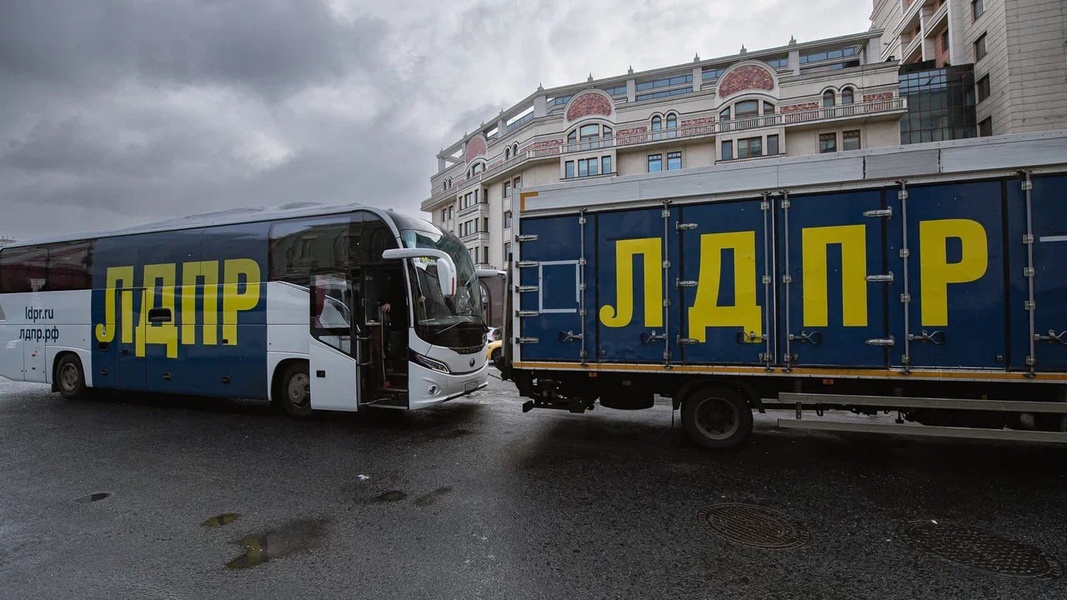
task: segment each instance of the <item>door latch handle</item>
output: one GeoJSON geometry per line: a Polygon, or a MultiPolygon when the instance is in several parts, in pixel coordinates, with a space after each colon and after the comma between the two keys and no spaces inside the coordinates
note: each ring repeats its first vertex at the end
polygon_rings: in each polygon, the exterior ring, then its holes
{"type": "Polygon", "coordinates": [[[559,332],[558,337],[559,342],[564,342],[579,341],[583,340],[583,334],[580,333],[578,334],[573,333],[573,330],[569,330],[565,332],[559,332]]]}
{"type": "Polygon", "coordinates": [[[1054,344],[1057,343],[1063,345],[1067,345],[1067,330],[1058,334],[1050,328],[1047,335],[1035,334],[1035,341],[1047,341],[1054,344]]]}
{"type": "Polygon", "coordinates": [[[943,345],[945,341],[944,333],[940,331],[935,331],[928,333],[927,330],[922,330],[920,334],[909,334],[908,339],[911,341],[922,343],[931,343],[935,345],[943,345]]]}
{"type": "Polygon", "coordinates": [[[807,332],[803,330],[798,334],[789,334],[788,338],[791,341],[796,341],[802,343],[810,343],[813,345],[820,345],[822,342],[822,334],[818,331],[807,332]]]}
{"type": "Polygon", "coordinates": [[[666,340],[666,333],[662,334],[657,334],[655,330],[650,333],[646,332],[642,332],[640,336],[641,343],[645,345],[653,343],[658,341],[662,341],[666,340]]]}

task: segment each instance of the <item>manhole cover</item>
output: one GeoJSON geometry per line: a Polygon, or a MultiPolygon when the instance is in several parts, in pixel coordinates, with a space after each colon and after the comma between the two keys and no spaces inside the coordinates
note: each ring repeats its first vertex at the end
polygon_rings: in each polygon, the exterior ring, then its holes
{"type": "Polygon", "coordinates": [[[809,532],[799,525],[792,523],[786,515],[770,509],[755,505],[732,503],[716,505],[702,509],[698,516],[699,521],[716,534],[730,541],[747,546],[766,549],[789,549],[799,547],[806,544],[810,538],[809,532]]]}
{"type": "Polygon", "coordinates": [[[1000,537],[974,527],[939,524],[929,521],[907,523],[902,529],[902,535],[912,546],[952,562],[990,572],[1008,576],[1057,578],[1062,576],[1062,568],[1059,563],[1034,547],[1000,537]]]}

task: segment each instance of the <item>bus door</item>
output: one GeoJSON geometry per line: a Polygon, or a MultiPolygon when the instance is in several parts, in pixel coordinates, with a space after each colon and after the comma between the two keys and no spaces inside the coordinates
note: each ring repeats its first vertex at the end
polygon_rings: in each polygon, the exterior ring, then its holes
{"type": "Polygon", "coordinates": [[[358,307],[356,296],[357,287],[352,285],[352,279],[344,273],[333,272],[313,274],[310,287],[310,324],[309,373],[311,381],[311,404],[314,409],[357,411],[360,380],[359,365],[358,328],[353,319],[354,309],[358,307]]]}
{"type": "Polygon", "coordinates": [[[364,387],[368,391],[363,403],[381,401],[378,406],[407,407],[409,308],[407,300],[408,290],[405,280],[405,272],[399,265],[390,265],[364,269],[363,288],[364,295],[363,310],[366,335],[362,341],[367,354],[363,362],[367,379],[364,387]]]}

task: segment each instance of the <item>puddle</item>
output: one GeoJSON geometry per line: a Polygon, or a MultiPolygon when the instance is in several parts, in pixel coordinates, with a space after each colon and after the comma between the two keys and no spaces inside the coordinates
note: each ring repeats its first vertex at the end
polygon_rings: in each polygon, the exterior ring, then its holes
{"type": "Polygon", "coordinates": [[[225,513],[208,519],[202,523],[202,526],[209,527],[221,527],[229,524],[238,519],[239,514],[233,513],[225,513]]]}
{"type": "Polygon", "coordinates": [[[407,498],[407,494],[405,492],[397,490],[393,490],[381,494],[375,498],[375,501],[380,502],[396,502],[401,501],[407,498]]]}
{"type": "Polygon", "coordinates": [[[416,506],[420,507],[427,507],[434,504],[452,491],[452,487],[442,487],[417,498],[415,501],[416,506]]]}
{"type": "Polygon", "coordinates": [[[105,492],[98,492],[100,493],[95,493],[85,496],[76,499],[76,502],[83,503],[89,503],[98,501],[109,497],[112,494],[105,492]]]}
{"type": "Polygon", "coordinates": [[[326,528],[326,520],[298,520],[264,533],[247,537],[239,541],[244,549],[244,553],[230,561],[226,566],[231,569],[244,569],[253,567],[273,559],[287,556],[313,546],[324,536],[326,528]]]}

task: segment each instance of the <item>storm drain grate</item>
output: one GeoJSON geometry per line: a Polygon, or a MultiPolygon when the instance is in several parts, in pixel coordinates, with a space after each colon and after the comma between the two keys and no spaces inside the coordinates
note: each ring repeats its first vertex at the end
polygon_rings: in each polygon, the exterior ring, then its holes
{"type": "Polygon", "coordinates": [[[916,548],[955,563],[989,572],[1008,576],[1058,578],[1063,574],[1060,564],[1036,548],[1022,543],[1003,538],[974,527],[940,524],[930,521],[907,523],[900,532],[910,545],[916,548]]]}
{"type": "Polygon", "coordinates": [[[698,516],[699,521],[714,533],[732,542],[751,547],[766,549],[787,549],[796,548],[807,544],[810,539],[810,533],[801,526],[792,522],[786,515],[770,509],[755,505],[735,503],[724,503],[702,509],[698,516]]]}

